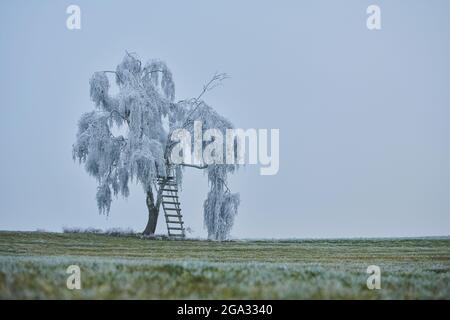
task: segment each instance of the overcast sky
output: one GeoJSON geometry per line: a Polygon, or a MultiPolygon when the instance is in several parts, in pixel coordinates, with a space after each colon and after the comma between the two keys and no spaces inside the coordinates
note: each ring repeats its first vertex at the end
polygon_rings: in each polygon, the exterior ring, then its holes
{"type": "MultiPolygon", "coordinates": [[[[147,218],[144,194],[140,186],[132,186],[130,198],[114,200],[109,217],[98,215],[95,197],[96,181],[85,172],[83,167],[72,161],[71,149],[79,116],[94,107],[89,97],[89,79],[94,71],[115,69],[126,50],[137,53],[144,61],[153,58],[165,60],[175,76],[177,100],[196,96],[215,71],[228,73],[231,77],[223,86],[209,93],[204,99],[240,128],[280,128],[280,170],[276,176],[259,176],[259,166],[246,166],[231,179],[232,190],[241,193],[241,204],[232,234],[236,238],[419,236],[450,235],[450,2],[425,0],[391,1],[229,1],[9,1],[0,3],[0,86],[1,90],[0,145],[0,230],[45,230],[61,231],[62,227],[131,228],[142,232],[147,218]],[[382,30],[369,31],[366,26],[366,7],[375,3],[381,7],[382,30]],[[77,3],[81,9],[81,30],[67,30],[66,25],[66,6],[77,3]]],[[[183,214],[195,237],[204,237],[202,206],[208,189],[206,175],[187,169],[181,198],[183,214]]],[[[166,233],[162,216],[156,232],[166,233]]]]}

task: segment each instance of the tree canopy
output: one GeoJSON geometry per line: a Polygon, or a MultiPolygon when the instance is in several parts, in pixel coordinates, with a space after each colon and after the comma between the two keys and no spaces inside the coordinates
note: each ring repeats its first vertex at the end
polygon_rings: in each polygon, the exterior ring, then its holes
{"type": "MultiPolygon", "coordinates": [[[[90,80],[90,96],[95,106],[93,110],[82,115],[78,123],[78,130],[73,149],[73,158],[83,163],[87,172],[97,180],[98,186],[96,197],[100,213],[109,214],[113,196],[127,197],[129,193],[129,183],[134,181],[142,186],[147,196],[147,205],[158,214],[159,206],[159,196],[156,179],[167,176],[169,169],[176,170],[177,184],[182,184],[182,168],[193,165],[170,163],[170,151],[176,143],[171,138],[173,132],[177,129],[192,131],[194,121],[201,121],[203,131],[214,128],[224,133],[226,129],[233,128],[232,123],[220,115],[202,100],[203,95],[226,78],[226,74],[217,74],[206,84],[198,97],[175,102],[175,86],[171,72],[165,63],[159,60],[150,60],[144,66],[136,55],[127,53],[114,71],[105,70],[94,73],[90,80]],[[118,93],[114,95],[110,94],[109,74],[115,77],[118,93]]],[[[192,166],[206,171],[210,188],[204,203],[204,222],[209,238],[221,240],[228,238],[240,202],[239,194],[231,193],[227,185],[227,176],[236,170],[237,165],[231,164],[214,163],[192,166]]]]}

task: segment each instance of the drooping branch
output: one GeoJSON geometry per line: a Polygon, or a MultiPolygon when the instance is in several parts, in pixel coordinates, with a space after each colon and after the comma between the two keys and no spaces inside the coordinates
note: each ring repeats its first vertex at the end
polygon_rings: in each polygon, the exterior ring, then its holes
{"type": "Polygon", "coordinates": [[[123,80],[121,79],[119,74],[115,71],[107,70],[102,71],[100,72],[107,73],[112,73],[116,75],[120,80],[121,81],[123,80]]]}
{"type": "Polygon", "coordinates": [[[163,70],[158,70],[154,69],[156,70],[151,70],[146,72],[142,75],[142,79],[143,78],[148,75],[152,73],[160,72],[162,73],[165,71],[163,70]]]}
{"type": "Polygon", "coordinates": [[[111,116],[113,112],[114,112],[125,121],[128,125],[130,124],[129,121],[128,117],[123,116],[118,110],[114,109],[111,110],[111,116]]]}
{"type": "MultiPolygon", "coordinates": [[[[164,71],[165,70],[157,69],[153,69],[155,70],[150,70],[144,73],[143,72],[142,78],[146,78],[144,77],[146,76],[153,73],[159,72],[163,73],[164,71]]],[[[120,77],[120,75],[115,71],[109,70],[105,70],[100,72],[108,73],[112,73],[119,77],[119,79],[122,80],[120,77]]],[[[140,63],[141,65],[141,61],[140,60],[136,60],[140,63]]]]}
{"type": "Polygon", "coordinates": [[[139,64],[139,67],[143,66],[142,65],[141,61],[137,58],[132,55],[133,54],[137,55],[136,54],[135,52],[130,53],[126,50],[125,49],[126,54],[131,58],[137,60],[139,64]]]}
{"type": "Polygon", "coordinates": [[[227,190],[228,193],[230,193],[230,190],[227,184],[224,179],[223,179],[219,177],[218,176],[218,180],[220,180],[227,190]]]}

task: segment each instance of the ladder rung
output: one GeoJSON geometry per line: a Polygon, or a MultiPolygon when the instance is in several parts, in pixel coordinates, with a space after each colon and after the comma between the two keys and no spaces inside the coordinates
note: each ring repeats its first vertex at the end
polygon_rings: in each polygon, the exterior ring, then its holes
{"type": "Polygon", "coordinates": [[[178,198],[178,195],[174,196],[172,195],[164,195],[164,194],[161,196],[168,198],[178,198]]]}
{"type": "Polygon", "coordinates": [[[180,205],[180,202],[165,201],[161,202],[164,204],[169,204],[180,205]]]}
{"type": "Polygon", "coordinates": [[[180,217],[181,219],[182,215],[181,214],[177,215],[178,214],[167,214],[164,216],[169,217],[180,217]]]}
{"type": "Polygon", "coordinates": [[[164,208],[164,210],[178,211],[178,212],[182,210],[179,208],[164,208]]]}
{"type": "Polygon", "coordinates": [[[167,228],[170,230],[180,230],[184,231],[184,228],[170,227],[167,228]]]}
{"type": "Polygon", "coordinates": [[[172,180],[175,178],[172,176],[168,176],[166,177],[162,176],[158,176],[157,179],[160,180],[166,179],[168,180],[172,180]]]}
{"type": "Polygon", "coordinates": [[[178,192],[178,190],[176,189],[169,189],[163,188],[162,191],[169,191],[174,192],[178,192]]]}
{"type": "Polygon", "coordinates": [[[173,234],[169,233],[169,237],[180,237],[184,238],[185,236],[185,234],[173,234]]]}
{"type": "Polygon", "coordinates": [[[184,224],[184,222],[182,221],[178,221],[180,220],[176,221],[170,220],[166,220],[166,223],[179,224],[184,224]]]}
{"type": "MultiPolygon", "coordinates": [[[[167,182],[163,184],[166,186],[178,186],[178,184],[176,183],[167,182]]],[[[158,184],[163,185],[162,181],[158,181],[158,184]]]]}

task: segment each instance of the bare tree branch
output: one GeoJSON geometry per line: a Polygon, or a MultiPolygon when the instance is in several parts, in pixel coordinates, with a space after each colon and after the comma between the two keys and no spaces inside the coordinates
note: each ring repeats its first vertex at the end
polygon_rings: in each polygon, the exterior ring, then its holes
{"type": "Polygon", "coordinates": [[[229,78],[229,76],[225,73],[218,73],[216,72],[211,79],[207,84],[203,86],[203,90],[195,100],[198,102],[203,95],[207,92],[222,84],[222,83],[224,80],[229,78]]]}
{"type": "Polygon", "coordinates": [[[143,74],[142,78],[143,78],[148,75],[152,73],[159,72],[164,73],[164,70],[156,69],[152,69],[154,70],[147,71],[147,72],[143,74]]]}
{"type": "Polygon", "coordinates": [[[198,165],[188,164],[183,163],[179,164],[176,164],[182,166],[195,168],[198,169],[204,169],[208,168],[208,165],[202,165],[204,166],[198,165]]]}
{"type": "Polygon", "coordinates": [[[215,88],[220,85],[221,85],[224,80],[229,78],[229,76],[225,73],[218,73],[216,72],[209,82],[203,86],[203,89],[196,99],[194,97],[194,102],[195,106],[190,112],[186,118],[186,119],[182,127],[183,128],[184,128],[188,125],[191,120],[190,118],[195,111],[196,111],[200,104],[200,100],[203,95],[207,92],[215,88]]]}
{"type": "Polygon", "coordinates": [[[122,79],[121,79],[119,74],[115,71],[107,70],[102,71],[100,72],[107,73],[112,73],[116,75],[119,79],[122,83],[123,82],[122,79]]]}

